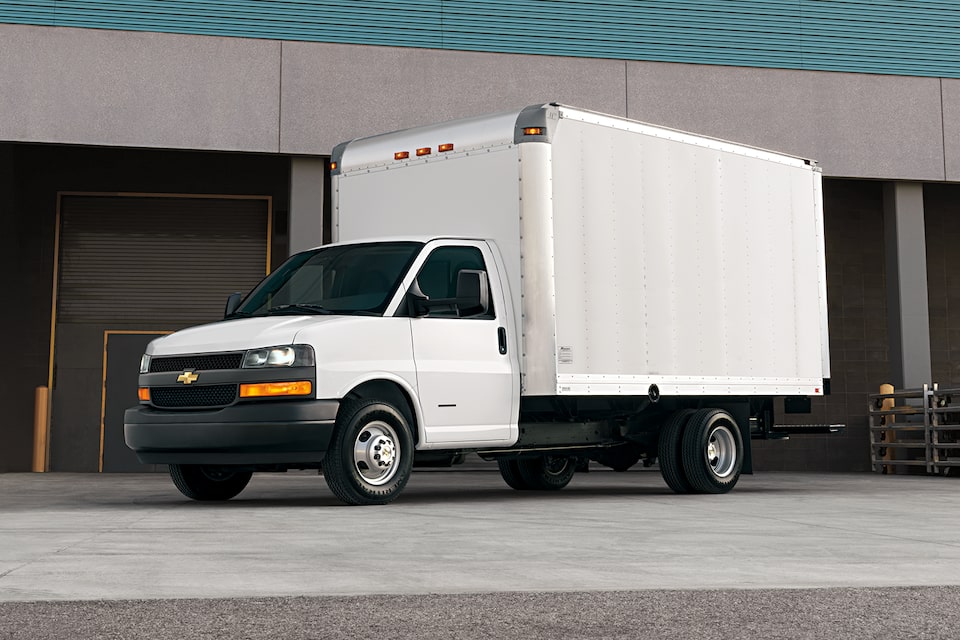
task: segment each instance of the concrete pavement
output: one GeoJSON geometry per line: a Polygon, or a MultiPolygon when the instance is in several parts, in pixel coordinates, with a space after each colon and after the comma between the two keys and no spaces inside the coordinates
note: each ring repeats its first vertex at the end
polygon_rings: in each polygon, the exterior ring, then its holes
{"type": "Polygon", "coordinates": [[[332,497],[321,478],[311,474],[258,474],[238,499],[218,504],[191,502],[180,495],[165,474],[120,475],[0,474],[0,601],[27,601],[497,593],[846,587],[939,586],[960,584],[960,480],[917,476],[765,474],[743,477],[734,492],[722,496],[672,495],[654,470],[615,473],[601,469],[578,475],[567,489],[556,493],[515,492],[492,471],[418,470],[397,502],[383,507],[343,507],[332,497]]]}

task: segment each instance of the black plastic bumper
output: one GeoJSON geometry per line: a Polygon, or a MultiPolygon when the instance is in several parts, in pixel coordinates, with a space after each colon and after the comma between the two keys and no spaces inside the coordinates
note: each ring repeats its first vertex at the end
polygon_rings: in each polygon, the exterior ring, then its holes
{"type": "Polygon", "coordinates": [[[141,462],[151,464],[271,464],[320,462],[329,445],[339,404],[337,400],[312,400],[308,401],[287,401],[241,404],[214,410],[174,411],[156,409],[143,405],[127,409],[124,418],[124,435],[127,446],[134,450],[141,462]]]}

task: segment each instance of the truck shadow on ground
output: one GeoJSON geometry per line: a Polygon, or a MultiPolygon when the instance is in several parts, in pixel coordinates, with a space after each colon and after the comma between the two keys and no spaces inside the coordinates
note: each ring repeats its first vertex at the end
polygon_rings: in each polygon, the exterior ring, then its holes
{"type": "MultiPolygon", "coordinates": [[[[570,486],[558,491],[518,491],[505,486],[471,486],[469,482],[451,483],[443,487],[428,486],[418,487],[414,479],[395,501],[387,505],[365,507],[390,509],[398,507],[457,503],[462,504],[549,503],[574,504],[578,502],[593,503],[607,499],[619,499],[631,497],[661,501],[696,502],[704,500],[720,500],[739,494],[783,493],[774,488],[764,487],[749,487],[737,488],[725,496],[698,494],[681,495],[673,492],[668,487],[645,484],[635,486],[611,485],[570,486]]],[[[330,493],[320,477],[317,486],[308,489],[301,484],[285,494],[282,486],[255,489],[226,502],[195,502],[177,495],[136,499],[133,503],[143,506],[172,506],[202,509],[287,508],[307,507],[358,508],[343,503],[330,493]]]]}

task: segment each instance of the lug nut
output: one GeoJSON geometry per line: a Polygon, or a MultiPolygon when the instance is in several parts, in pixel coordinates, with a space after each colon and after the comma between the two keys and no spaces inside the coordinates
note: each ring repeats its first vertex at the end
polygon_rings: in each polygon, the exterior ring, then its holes
{"type": "Polygon", "coordinates": [[[380,460],[380,456],[379,454],[375,454],[374,457],[375,460],[380,460]]]}

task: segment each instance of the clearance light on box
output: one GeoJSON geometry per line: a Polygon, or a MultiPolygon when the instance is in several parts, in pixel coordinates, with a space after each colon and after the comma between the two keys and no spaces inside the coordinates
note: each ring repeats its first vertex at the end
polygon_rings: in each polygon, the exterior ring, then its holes
{"type": "Polygon", "coordinates": [[[277,382],[259,383],[241,384],[239,394],[241,398],[269,397],[288,396],[304,396],[312,393],[312,385],[311,381],[295,381],[291,382],[277,382]]]}

